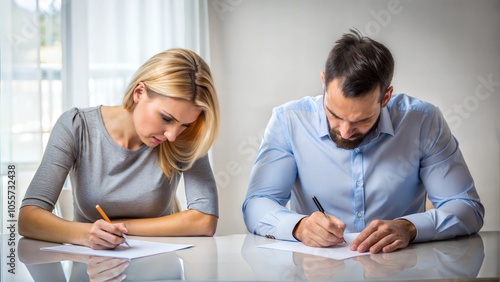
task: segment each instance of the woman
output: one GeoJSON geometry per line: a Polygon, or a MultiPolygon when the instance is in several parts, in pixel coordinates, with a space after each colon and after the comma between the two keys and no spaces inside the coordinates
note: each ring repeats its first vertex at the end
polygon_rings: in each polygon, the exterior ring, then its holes
{"type": "Polygon", "coordinates": [[[151,57],[137,72],[126,90],[123,106],[103,106],[81,109],[74,108],[64,113],[55,124],[41,163],[27,191],[21,206],[19,217],[19,233],[23,236],[46,241],[84,245],[96,249],[114,248],[124,242],[123,234],[143,236],[211,236],[215,233],[218,216],[218,202],[216,185],[207,155],[218,130],[219,114],[218,103],[209,67],[196,53],[184,49],[171,49],[151,57]],[[74,221],[67,221],[52,213],[68,173],[72,184],[74,203],[74,221]],[[184,177],[188,210],[173,214],[174,198],[181,173],[184,177]],[[100,205],[111,219],[111,223],[104,221],[95,206],[100,205]]]}

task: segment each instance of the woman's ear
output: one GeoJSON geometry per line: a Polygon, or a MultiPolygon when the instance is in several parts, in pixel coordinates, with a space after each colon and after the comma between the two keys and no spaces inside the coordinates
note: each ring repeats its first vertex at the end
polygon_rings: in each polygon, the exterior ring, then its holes
{"type": "Polygon", "coordinates": [[[133,95],[134,103],[138,103],[138,102],[141,98],[143,94],[145,95],[147,90],[145,84],[142,82],[138,82],[133,91],[133,95]]]}

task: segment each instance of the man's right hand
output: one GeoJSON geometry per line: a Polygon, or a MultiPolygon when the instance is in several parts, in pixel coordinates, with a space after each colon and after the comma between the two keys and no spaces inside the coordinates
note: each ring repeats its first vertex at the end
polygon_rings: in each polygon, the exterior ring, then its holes
{"type": "Polygon", "coordinates": [[[336,245],[344,242],[344,231],[346,227],[346,224],[337,218],[333,216],[324,214],[320,212],[315,212],[309,216],[305,217],[298,222],[293,231],[293,236],[298,240],[304,243],[305,245],[315,247],[327,247],[336,245]]]}

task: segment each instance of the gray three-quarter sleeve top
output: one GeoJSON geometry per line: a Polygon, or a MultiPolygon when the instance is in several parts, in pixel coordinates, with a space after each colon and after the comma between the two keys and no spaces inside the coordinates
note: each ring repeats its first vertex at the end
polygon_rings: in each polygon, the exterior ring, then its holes
{"type": "MultiPolygon", "coordinates": [[[[57,121],[52,131],[40,165],[29,186],[21,206],[34,205],[49,211],[53,210],[67,176],[69,172],[73,191],[74,205],[74,221],[93,222],[101,218],[95,207],[99,203],[110,218],[149,218],[167,215],[173,213],[174,199],[181,174],[176,174],[170,182],[159,166],[157,159],[158,147],[152,148],[145,145],[134,151],[122,147],[112,140],[103,124],[100,107],[82,109],[74,108],[64,113],[57,121]]],[[[187,202],[187,208],[218,216],[218,202],[216,185],[212,170],[207,156],[197,160],[190,170],[183,172],[187,202]]]]}

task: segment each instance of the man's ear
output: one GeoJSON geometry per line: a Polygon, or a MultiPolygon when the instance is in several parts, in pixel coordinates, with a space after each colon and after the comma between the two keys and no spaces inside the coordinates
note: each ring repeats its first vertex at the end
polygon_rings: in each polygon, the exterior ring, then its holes
{"type": "Polygon", "coordinates": [[[386,92],[385,92],[383,97],[381,103],[382,108],[387,106],[392,96],[393,91],[393,87],[391,86],[387,88],[386,92]]]}
{"type": "Polygon", "coordinates": [[[144,83],[142,82],[138,82],[133,91],[133,95],[134,103],[138,103],[141,97],[141,95],[146,94],[146,87],[144,83]]]}
{"type": "Polygon", "coordinates": [[[324,93],[326,91],[325,80],[325,74],[323,70],[320,74],[322,82],[322,87],[324,93]]]}

